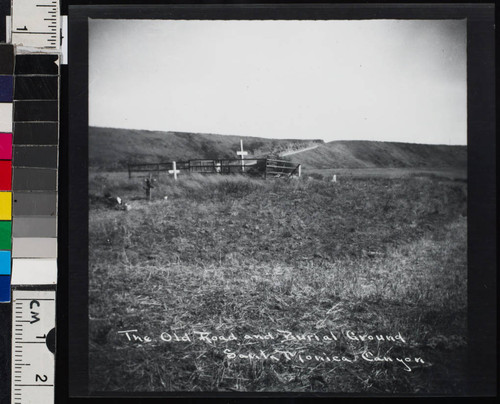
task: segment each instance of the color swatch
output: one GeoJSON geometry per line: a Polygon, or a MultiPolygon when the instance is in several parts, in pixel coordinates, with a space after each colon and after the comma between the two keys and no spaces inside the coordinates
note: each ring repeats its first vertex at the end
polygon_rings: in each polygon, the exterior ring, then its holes
{"type": "Polygon", "coordinates": [[[11,76],[6,76],[0,75],[0,102],[12,102],[13,98],[13,77],[11,76]]]}
{"type": "Polygon", "coordinates": [[[57,284],[57,259],[53,258],[44,259],[38,258],[36,259],[24,258],[22,259],[14,259],[12,269],[12,277],[11,281],[12,285],[19,285],[34,284],[38,285],[43,284],[57,284]]]}
{"type": "Polygon", "coordinates": [[[11,273],[11,252],[9,251],[0,251],[0,275],[10,275],[11,273]]]}
{"type": "Polygon", "coordinates": [[[13,174],[13,191],[55,191],[57,188],[57,171],[50,169],[26,168],[18,167],[20,168],[15,167],[15,160],[13,163],[14,167],[13,174]]]}
{"type": "Polygon", "coordinates": [[[58,145],[58,126],[57,122],[39,122],[35,123],[27,122],[18,122],[14,124],[14,129],[15,137],[12,142],[16,145],[58,145]]]}
{"type": "Polygon", "coordinates": [[[0,275],[0,302],[10,302],[11,276],[7,275],[0,275]]]}
{"type": "Polygon", "coordinates": [[[0,160],[11,160],[12,158],[12,133],[1,133],[0,131],[0,160]]]}
{"type": "Polygon", "coordinates": [[[12,216],[12,194],[11,192],[7,192],[3,191],[5,192],[0,192],[0,220],[11,220],[12,216]]]}
{"type": "Polygon", "coordinates": [[[12,164],[10,160],[0,160],[0,191],[7,191],[11,189],[12,185],[12,164]]]}
{"type": "Polygon", "coordinates": [[[59,72],[58,61],[60,57],[56,54],[23,54],[19,55],[16,55],[15,62],[15,75],[49,75],[58,76],[59,72]]]}
{"type": "Polygon", "coordinates": [[[58,91],[58,76],[16,76],[15,81],[15,89],[14,98],[17,100],[56,100],[58,91]]]}
{"type": "Polygon", "coordinates": [[[12,243],[11,242],[12,232],[11,225],[11,221],[0,221],[0,250],[11,250],[12,243]]]}
{"type": "Polygon", "coordinates": [[[14,46],[7,44],[0,44],[0,302],[10,302],[11,271],[12,201],[12,139],[13,117],[14,65],[14,46]]]}
{"type": "Polygon", "coordinates": [[[12,133],[12,117],[13,105],[10,101],[10,103],[6,103],[2,102],[1,104],[0,102],[0,132],[12,133]]]}
{"type": "Polygon", "coordinates": [[[20,238],[13,237],[12,252],[12,258],[53,258],[57,257],[57,238],[33,237],[18,237],[20,238]]]}
{"type": "Polygon", "coordinates": [[[0,75],[13,75],[14,67],[14,53],[13,46],[9,44],[0,44],[0,75]]]}
{"type": "Polygon", "coordinates": [[[13,214],[15,217],[24,216],[56,216],[57,200],[57,192],[15,192],[13,199],[13,214]]]}

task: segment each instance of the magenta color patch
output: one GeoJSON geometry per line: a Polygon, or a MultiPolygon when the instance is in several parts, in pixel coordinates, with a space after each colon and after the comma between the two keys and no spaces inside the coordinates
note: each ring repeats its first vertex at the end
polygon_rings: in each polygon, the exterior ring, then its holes
{"type": "Polygon", "coordinates": [[[12,158],[12,134],[10,133],[0,133],[0,160],[11,160],[12,158]]]}

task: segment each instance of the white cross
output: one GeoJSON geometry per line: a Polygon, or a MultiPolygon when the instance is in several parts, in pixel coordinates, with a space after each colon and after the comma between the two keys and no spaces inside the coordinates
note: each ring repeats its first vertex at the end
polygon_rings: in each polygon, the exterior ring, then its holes
{"type": "Polygon", "coordinates": [[[177,170],[176,167],[176,163],[174,160],[173,164],[173,168],[172,170],[168,170],[169,175],[170,174],[174,174],[174,179],[177,180],[177,174],[180,173],[180,170],[177,170]]]}
{"type": "Polygon", "coordinates": [[[244,156],[248,155],[248,152],[243,150],[243,142],[241,139],[240,142],[241,150],[239,151],[237,151],[237,155],[240,156],[241,156],[241,161],[242,171],[243,173],[245,168],[244,163],[244,156]]]}

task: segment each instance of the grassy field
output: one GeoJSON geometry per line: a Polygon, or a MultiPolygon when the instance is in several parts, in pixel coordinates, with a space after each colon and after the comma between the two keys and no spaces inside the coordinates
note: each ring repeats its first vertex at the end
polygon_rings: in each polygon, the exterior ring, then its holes
{"type": "Polygon", "coordinates": [[[467,251],[466,182],[430,172],[417,175],[342,176],[336,184],[327,179],[263,180],[234,176],[181,177],[178,182],[162,178],[155,186],[151,203],[145,200],[142,179],[128,179],[124,173],[90,173],[90,274],[89,297],[90,323],[90,382],[93,391],[131,391],[330,392],[379,394],[424,393],[462,394],[465,387],[467,288],[467,251]],[[106,193],[119,196],[128,204],[130,210],[118,210],[107,207],[102,197],[106,193]]]}
{"type": "Polygon", "coordinates": [[[458,181],[466,181],[467,177],[467,172],[466,168],[443,167],[438,169],[434,168],[368,168],[336,169],[332,168],[326,169],[321,169],[307,168],[303,170],[305,176],[309,175],[317,179],[331,180],[334,174],[340,182],[343,178],[351,179],[370,179],[375,178],[388,179],[392,178],[394,179],[413,178],[417,177],[453,180],[458,181]]]}

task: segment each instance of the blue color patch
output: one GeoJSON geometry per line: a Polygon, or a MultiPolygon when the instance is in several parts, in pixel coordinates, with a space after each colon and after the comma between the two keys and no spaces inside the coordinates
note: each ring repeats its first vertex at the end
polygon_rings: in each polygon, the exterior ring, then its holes
{"type": "Polygon", "coordinates": [[[9,251],[0,251],[0,275],[10,275],[11,273],[11,252],[9,251]]]}
{"type": "Polygon", "coordinates": [[[13,76],[8,76],[4,75],[6,76],[0,76],[0,102],[12,102],[13,98],[13,76]]]}
{"type": "Polygon", "coordinates": [[[11,277],[9,276],[0,276],[0,302],[10,302],[11,282],[11,277]]]}

